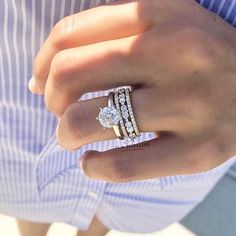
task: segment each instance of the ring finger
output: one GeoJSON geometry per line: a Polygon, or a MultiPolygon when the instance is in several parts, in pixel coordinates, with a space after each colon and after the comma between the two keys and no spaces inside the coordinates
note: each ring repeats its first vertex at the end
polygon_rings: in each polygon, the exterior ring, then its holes
{"type": "MultiPolygon", "coordinates": [[[[67,149],[77,149],[83,145],[97,141],[112,139],[117,138],[112,128],[103,129],[102,125],[100,123],[96,118],[97,117],[101,107],[106,107],[108,103],[108,99],[107,95],[102,97],[94,98],[86,100],[82,100],[69,106],[65,111],[59,122],[57,130],[57,137],[60,145],[67,149]]],[[[138,128],[140,132],[146,132],[153,131],[158,128],[154,125],[155,123],[148,108],[147,103],[148,103],[146,94],[148,93],[147,89],[136,89],[131,92],[131,102],[133,111],[138,128]]]]}

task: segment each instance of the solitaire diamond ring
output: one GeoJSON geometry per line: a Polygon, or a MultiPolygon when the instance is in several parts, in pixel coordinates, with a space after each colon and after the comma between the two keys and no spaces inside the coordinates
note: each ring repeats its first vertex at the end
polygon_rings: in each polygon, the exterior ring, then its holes
{"type": "Polygon", "coordinates": [[[121,118],[121,114],[120,113],[113,104],[113,103],[111,100],[111,95],[113,98],[113,92],[110,92],[108,97],[110,97],[110,99],[108,101],[108,106],[101,108],[100,106],[100,111],[98,117],[96,117],[97,121],[98,119],[99,121],[104,128],[112,128],[113,126],[117,126],[121,118]]]}
{"type": "Polygon", "coordinates": [[[141,135],[138,129],[135,119],[131,103],[130,89],[126,88],[122,88],[115,92],[110,92],[108,96],[108,106],[101,108],[99,114],[96,118],[104,128],[113,128],[114,131],[116,135],[119,139],[123,139],[125,138],[133,140],[141,135]]]}

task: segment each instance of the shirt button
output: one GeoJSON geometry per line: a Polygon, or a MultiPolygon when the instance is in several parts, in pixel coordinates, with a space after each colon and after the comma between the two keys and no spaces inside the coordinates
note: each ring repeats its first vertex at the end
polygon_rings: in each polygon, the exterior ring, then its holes
{"type": "Polygon", "coordinates": [[[98,195],[96,192],[92,191],[91,191],[87,194],[90,194],[88,195],[95,199],[99,196],[98,195]]]}

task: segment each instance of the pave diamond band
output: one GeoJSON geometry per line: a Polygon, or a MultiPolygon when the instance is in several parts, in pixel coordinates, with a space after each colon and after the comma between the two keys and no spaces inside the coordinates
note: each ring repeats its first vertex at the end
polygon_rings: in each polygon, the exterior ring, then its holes
{"type": "Polygon", "coordinates": [[[125,130],[126,134],[125,136],[128,138],[134,138],[135,134],[133,131],[134,131],[133,126],[131,122],[130,115],[128,110],[128,106],[125,94],[125,90],[124,89],[120,89],[119,91],[118,89],[118,95],[119,101],[118,99],[121,109],[121,114],[123,121],[123,129],[121,130],[125,130]]]}
{"type": "Polygon", "coordinates": [[[126,88],[122,88],[114,92],[110,92],[108,96],[108,106],[103,108],[100,108],[100,111],[98,117],[96,117],[104,128],[113,128],[114,131],[116,135],[119,139],[123,139],[125,138],[133,140],[141,135],[139,131],[135,120],[133,111],[131,103],[130,89],[126,88]]]}
{"type": "Polygon", "coordinates": [[[135,136],[140,136],[140,132],[139,131],[135,120],[133,111],[131,103],[130,92],[131,91],[127,88],[126,90],[125,88],[126,100],[127,104],[130,116],[130,117],[133,127],[135,134],[135,136]]]}
{"type": "MultiPolygon", "coordinates": [[[[121,118],[119,122],[120,126],[120,128],[122,132],[123,137],[128,137],[128,135],[125,128],[123,119],[122,118],[122,114],[121,114],[121,118]]],[[[121,113],[120,106],[118,98],[118,92],[115,92],[114,95],[115,105],[117,109],[121,113]]]]}
{"type": "Polygon", "coordinates": [[[136,122],[135,122],[133,110],[132,108],[130,94],[131,92],[129,88],[121,88],[123,89],[119,89],[117,93],[118,93],[118,98],[121,109],[121,115],[123,120],[124,126],[122,130],[125,130],[126,134],[125,136],[133,140],[138,137],[140,136],[140,134],[138,130],[136,122]]]}

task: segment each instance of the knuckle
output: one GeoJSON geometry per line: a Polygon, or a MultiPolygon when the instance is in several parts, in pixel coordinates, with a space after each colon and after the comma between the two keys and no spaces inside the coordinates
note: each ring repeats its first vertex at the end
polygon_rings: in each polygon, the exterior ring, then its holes
{"type": "Polygon", "coordinates": [[[49,89],[51,90],[46,89],[44,95],[44,102],[47,110],[51,112],[60,117],[61,117],[69,104],[71,104],[71,96],[69,92],[69,91],[66,90],[61,93],[57,91],[56,92],[54,87],[53,87],[49,89]],[[61,102],[58,102],[58,99],[61,99],[61,102]]]}
{"type": "Polygon", "coordinates": [[[54,108],[55,108],[54,105],[53,101],[49,98],[47,94],[45,92],[44,100],[45,106],[48,111],[56,114],[54,108]]]}
{"type": "Polygon", "coordinates": [[[139,7],[143,8],[142,11],[143,12],[144,12],[148,15],[150,15],[150,13],[153,13],[153,18],[155,18],[157,10],[159,11],[159,9],[163,9],[163,7],[166,7],[167,3],[166,5],[167,0],[165,1],[149,0],[150,1],[142,0],[136,3],[139,7]],[[144,10],[146,11],[143,11],[144,10]]]}
{"type": "Polygon", "coordinates": [[[71,34],[72,36],[74,29],[75,31],[75,17],[73,16],[67,16],[65,17],[56,23],[50,34],[50,41],[54,48],[59,49],[59,50],[63,49],[67,47],[71,40],[71,34]]]}
{"type": "Polygon", "coordinates": [[[50,75],[53,85],[59,87],[66,84],[65,83],[67,80],[68,75],[69,77],[71,61],[69,56],[65,53],[63,51],[59,51],[54,57],[51,62],[50,75]]]}
{"type": "Polygon", "coordinates": [[[192,55],[194,56],[196,52],[198,52],[202,51],[202,48],[204,44],[202,44],[200,38],[201,30],[191,24],[188,26],[181,26],[179,30],[174,33],[173,37],[175,41],[179,42],[179,45],[183,53],[188,53],[187,55],[191,54],[192,55]]]}
{"type": "Polygon", "coordinates": [[[188,25],[190,26],[183,25],[177,33],[176,31],[173,38],[178,44],[178,50],[179,50],[182,62],[185,63],[186,67],[191,74],[195,73],[197,71],[200,73],[214,67],[216,58],[217,58],[215,54],[215,50],[213,46],[211,46],[215,44],[211,39],[207,33],[203,32],[203,30],[192,24],[188,25]]]}
{"type": "Polygon", "coordinates": [[[183,34],[182,35],[182,37],[186,40],[184,41],[191,43],[186,45],[190,47],[188,48],[194,47],[192,46],[196,46],[196,47],[200,45],[202,46],[201,42],[200,38],[201,40],[201,36],[203,32],[203,31],[198,29],[198,28],[193,26],[193,25],[189,26],[186,27],[186,25],[181,33],[183,34]]]}
{"type": "Polygon", "coordinates": [[[210,54],[208,53],[211,52],[210,48],[212,48],[208,45],[207,41],[210,43],[208,35],[205,33],[200,29],[194,26],[188,26],[190,27],[185,27],[182,33],[183,40],[184,44],[182,45],[184,46],[186,51],[184,52],[189,52],[190,56],[195,60],[192,62],[196,62],[196,60],[204,60],[204,64],[206,62],[205,58],[208,59],[209,59],[210,54]]]}

